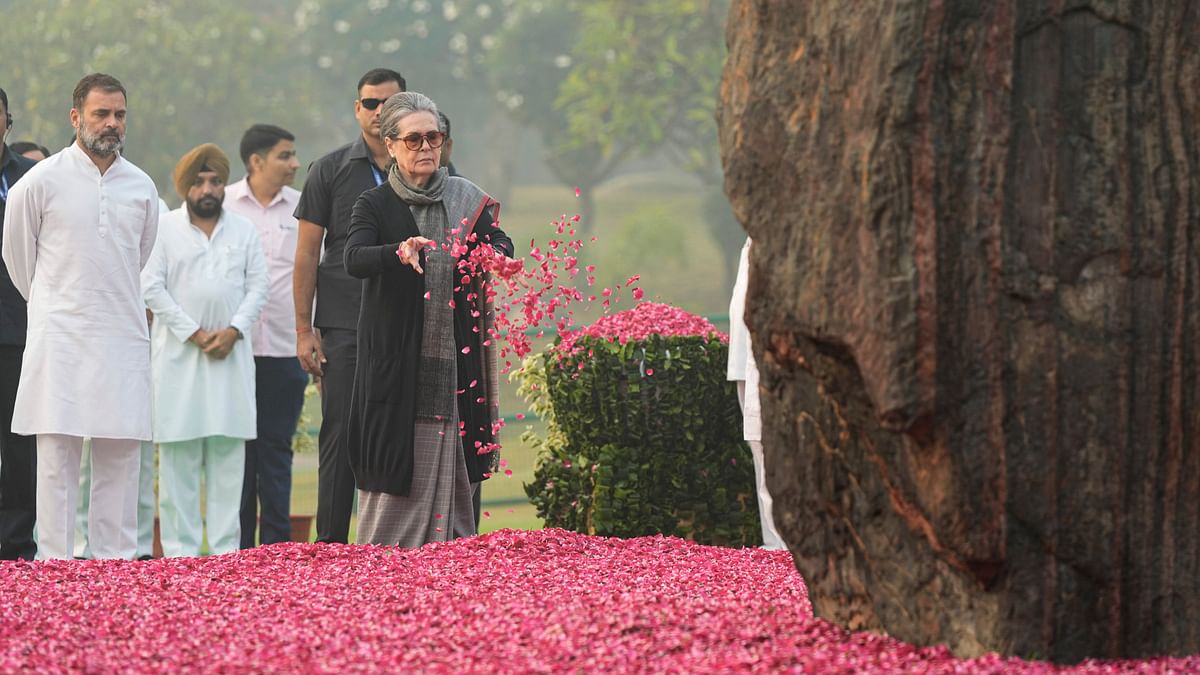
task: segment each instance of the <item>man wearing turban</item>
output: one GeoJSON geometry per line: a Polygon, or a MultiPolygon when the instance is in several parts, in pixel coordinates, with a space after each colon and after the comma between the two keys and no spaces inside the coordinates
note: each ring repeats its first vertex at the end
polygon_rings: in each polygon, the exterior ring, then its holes
{"type": "Polygon", "coordinates": [[[268,271],[255,226],[249,220],[221,208],[230,168],[228,157],[214,144],[203,144],[186,153],[174,169],[174,184],[185,205],[164,215],[160,222],[158,240],[141,277],[145,303],[155,316],[150,333],[153,388],[153,435],[160,448],[159,503],[163,554],[170,557],[199,555],[203,531],[199,484],[204,477],[209,552],[216,554],[238,550],[240,537],[239,510],[244,470],[245,441],[256,437],[255,373],[249,336],[268,296],[268,271]]]}

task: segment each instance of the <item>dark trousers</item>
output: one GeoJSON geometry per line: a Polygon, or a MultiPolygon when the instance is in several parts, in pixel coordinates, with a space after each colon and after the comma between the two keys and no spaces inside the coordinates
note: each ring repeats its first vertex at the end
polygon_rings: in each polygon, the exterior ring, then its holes
{"type": "Polygon", "coordinates": [[[22,361],[24,346],[0,345],[0,421],[4,425],[0,431],[0,560],[33,559],[36,553],[33,532],[36,515],[36,437],[12,434],[11,424],[22,361]]]}
{"type": "Polygon", "coordinates": [[[347,543],[355,493],[355,484],[348,459],[347,424],[356,363],[356,330],[327,328],[321,330],[322,349],[327,361],[323,366],[321,398],[322,420],[319,436],[317,531],[317,541],[324,543],[347,543]]]}
{"type": "Polygon", "coordinates": [[[292,480],[293,438],[302,409],[308,378],[296,357],[255,357],[256,377],[257,439],[245,443],[245,471],[240,508],[240,547],[244,549],[254,547],[256,521],[260,528],[260,544],[268,544],[289,541],[291,537],[289,511],[292,480]],[[261,504],[261,516],[257,513],[261,504]]]}

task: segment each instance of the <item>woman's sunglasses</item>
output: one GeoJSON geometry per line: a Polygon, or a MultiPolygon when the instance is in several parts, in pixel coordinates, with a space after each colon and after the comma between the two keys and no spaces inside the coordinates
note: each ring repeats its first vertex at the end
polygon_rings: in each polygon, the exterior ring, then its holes
{"type": "Polygon", "coordinates": [[[435,149],[441,147],[445,140],[446,135],[439,131],[432,131],[425,134],[412,133],[398,140],[403,142],[406,148],[412,151],[420,150],[424,142],[428,142],[430,148],[435,149]]]}

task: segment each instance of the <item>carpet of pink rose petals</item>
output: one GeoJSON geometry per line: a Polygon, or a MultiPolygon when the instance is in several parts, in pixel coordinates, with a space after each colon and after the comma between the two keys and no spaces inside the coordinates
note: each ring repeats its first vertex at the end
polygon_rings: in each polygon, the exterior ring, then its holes
{"type": "MultiPolygon", "coordinates": [[[[839,672],[1056,672],[1053,666],[994,656],[960,661],[941,648],[915,648],[889,638],[847,632],[812,616],[805,586],[785,552],[707,547],[672,538],[604,539],[555,530],[506,531],[413,550],[360,546],[282,544],[216,557],[135,562],[101,561],[0,562],[0,671],[122,671],[351,672],[355,671],[648,672],[778,671],[839,672]]],[[[1072,672],[1183,672],[1200,670],[1200,658],[1080,664],[1072,672]]]]}

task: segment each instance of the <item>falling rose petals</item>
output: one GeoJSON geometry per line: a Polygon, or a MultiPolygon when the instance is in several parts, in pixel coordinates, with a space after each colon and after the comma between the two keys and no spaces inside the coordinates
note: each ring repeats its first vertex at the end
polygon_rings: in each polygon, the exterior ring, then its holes
{"type": "MultiPolygon", "coordinates": [[[[477,238],[474,233],[467,233],[465,241],[457,230],[443,246],[458,258],[459,290],[467,291],[465,299],[471,305],[467,311],[474,319],[491,318],[484,346],[498,345],[498,361],[505,362],[501,374],[511,373],[515,356],[522,360],[533,350],[533,341],[546,335],[548,327],[561,332],[571,330],[575,324],[573,304],[596,301],[595,295],[586,297],[574,284],[580,269],[579,253],[585,244],[570,224],[581,222],[578,215],[568,218],[565,214],[552,224],[555,234],[542,247],[536,238],[529,239],[528,254],[512,260],[489,245],[468,245],[477,238]]],[[[605,289],[603,309],[606,313],[611,305],[621,301],[621,292],[631,288],[626,284],[617,284],[605,289]]],[[[595,265],[586,265],[588,285],[596,284],[595,265]]]]}
{"type": "Polygon", "coordinates": [[[576,187],[575,190],[575,195],[577,198],[581,196],[582,192],[580,187],[576,187]]]}

